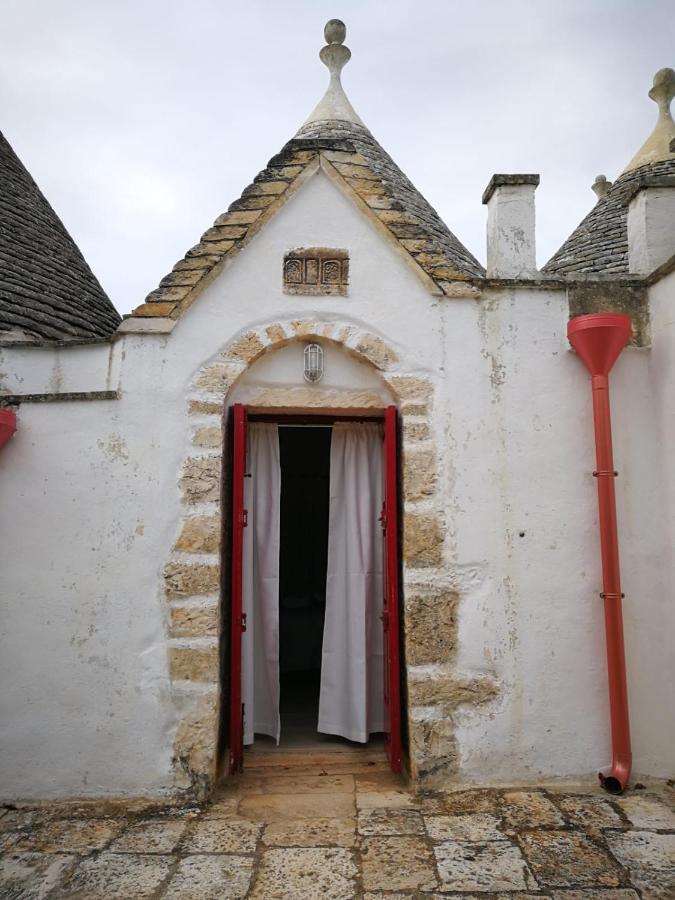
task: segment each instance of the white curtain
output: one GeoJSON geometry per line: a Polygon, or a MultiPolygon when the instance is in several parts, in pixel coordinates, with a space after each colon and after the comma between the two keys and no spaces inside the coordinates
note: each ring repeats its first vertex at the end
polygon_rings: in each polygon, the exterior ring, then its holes
{"type": "Polygon", "coordinates": [[[384,731],[383,630],[380,618],[383,607],[383,538],[379,520],[383,499],[383,437],[380,425],[368,423],[336,423],[332,432],[330,467],[330,500],[326,602],[321,677],[318,731],[342,736],[353,741],[366,742],[370,733],[384,731]]]}
{"type": "Polygon", "coordinates": [[[278,428],[275,424],[249,423],[247,430],[247,460],[244,484],[244,506],[248,513],[248,524],[243,533],[243,567],[242,604],[246,619],[246,630],[242,636],[242,700],[244,704],[244,744],[253,744],[255,732],[270,735],[279,741],[280,729],[279,702],[279,570],[281,477],[278,428]]]}

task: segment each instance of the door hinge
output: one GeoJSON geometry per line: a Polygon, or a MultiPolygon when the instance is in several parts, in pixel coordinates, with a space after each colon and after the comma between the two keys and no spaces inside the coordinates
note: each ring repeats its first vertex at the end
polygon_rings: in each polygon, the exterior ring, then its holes
{"type": "Polygon", "coordinates": [[[381,525],[383,531],[386,531],[387,519],[386,502],[384,502],[382,506],[381,512],[379,517],[379,521],[381,525]]]}
{"type": "Polygon", "coordinates": [[[241,617],[241,630],[242,632],[246,632],[247,628],[247,614],[242,612],[241,617]]]}
{"type": "Polygon", "coordinates": [[[381,613],[380,619],[383,625],[383,629],[385,632],[388,630],[389,622],[389,614],[386,608],[381,613]]]}
{"type": "Polygon", "coordinates": [[[244,509],[243,509],[241,514],[240,517],[240,523],[243,527],[247,527],[248,523],[248,510],[244,509]]]}

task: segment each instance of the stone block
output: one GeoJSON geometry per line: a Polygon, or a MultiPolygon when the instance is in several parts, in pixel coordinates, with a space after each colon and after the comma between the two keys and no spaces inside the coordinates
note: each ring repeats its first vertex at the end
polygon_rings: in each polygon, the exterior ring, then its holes
{"type": "Polygon", "coordinates": [[[220,587],[220,566],[208,564],[197,564],[175,561],[171,561],[166,565],[164,573],[166,595],[169,599],[190,596],[211,595],[217,593],[220,587]]]}
{"type": "Polygon", "coordinates": [[[358,340],[355,347],[358,353],[365,357],[379,370],[387,370],[398,358],[394,350],[378,337],[371,335],[363,335],[358,340]]]}
{"type": "Polygon", "coordinates": [[[285,341],[288,337],[284,328],[280,323],[273,323],[266,328],[265,331],[270,343],[275,344],[285,341]]]}
{"type": "Polygon", "coordinates": [[[461,705],[477,705],[495,698],[498,692],[495,682],[490,677],[467,679],[458,678],[446,673],[438,674],[427,674],[422,678],[417,678],[414,670],[409,670],[408,691],[409,702],[411,706],[442,706],[445,711],[450,711],[461,705]]]}
{"type": "Polygon", "coordinates": [[[208,243],[224,240],[230,240],[235,241],[242,238],[246,235],[248,230],[247,226],[235,225],[228,225],[224,226],[215,226],[207,230],[201,237],[201,242],[208,243]]]}
{"type": "Polygon", "coordinates": [[[220,260],[220,255],[214,254],[210,255],[206,254],[199,255],[195,254],[194,256],[188,256],[175,264],[173,271],[192,270],[196,270],[207,271],[220,260]]]}
{"type": "Polygon", "coordinates": [[[431,429],[429,423],[425,421],[412,421],[404,416],[403,423],[403,435],[404,441],[428,441],[431,437],[431,429]]]}
{"type": "Polygon", "coordinates": [[[428,449],[414,451],[408,450],[404,453],[403,466],[403,485],[404,497],[406,501],[413,501],[425,499],[432,495],[436,487],[437,477],[436,456],[435,451],[428,449]]]}
{"type": "Polygon", "coordinates": [[[209,367],[200,372],[195,383],[197,388],[217,393],[224,393],[228,392],[242,373],[244,369],[240,366],[226,365],[217,364],[209,367]]]}
{"type": "Polygon", "coordinates": [[[187,460],[184,466],[180,484],[182,489],[184,502],[188,504],[194,504],[212,501],[218,501],[220,497],[220,481],[222,462],[220,454],[202,457],[194,457],[187,460]]]}
{"type": "Polygon", "coordinates": [[[176,761],[184,771],[194,776],[210,776],[214,769],[218,726],[218,705],[215,695],[209,695],[190,700],[191,708],[185,712],[178,726],[174,744],[174,756],[176,761]]]}
{"type": "Polygon", "coordinates": [[[443,525],[438,515],[406,512],[404,516],[404,559],[407,566],[415,568],[420,567],[439,566],[442,561],[443,539],[443,525]]]}
{"type": "Polygon", "coordinates": [[[317,325],[315,321],[311,320],[304,319],[300,320],[296,320],[291,323],[291,326],[295,335],[302,336],[312,335],[316,333],[317,329],[317,325]]]}
{"type": "Polygon", "coordinates": [[[250,224],[254,222],[261,214],[262,210],[233,210],[220,215],[214,222],[215,226],[231,225],[250,224]]]}
{"type": "Polygon", "coordinates": [[[174,286],[193,286],[202,279],[204,273],[203,269],[175,269],[161,280],[160,287],[174,286]]]}
{"type": "Polygon", "coordinates": [[[457,765],[457,750],[453,722],[447,717],[438,716],[433,718],[413,719],[410,725],[410,741],[411,761],[414,769],[422,780],[441,769],[447,774],[454,771],[457,765]]]}
{"type": "Polygon", "coordinates": [[[407,666],[413,666],[449,662],[456,647],[456,621],[458,598],[457,592],[447,589],[422,594],[411,589],[406,596],[404,612],[405,630],[405,651],[407,666]]]}
{"type": "Polygon", "coordinates": [[[196,430],[192,437],[192,442],[194,446],[201,448],[214,449],[218,449],[222,448],[223,440],[223,430],[221,426],[206,426],[196,430]]]}
{"type": "Polygon", "coordinates": [[[202,637],[217,636],[219,632],[219,619],[217,603],[206,606],[175,606],[170,609],[170,633],[172,637],[202,637]]]}
{"type": "Polygon", "coordinates": [[[233,344],[227,349],[227,355],[232,358],[239,359],[246,363],[254,361],[263,351],[264,347],[261,340],[255,332],[248,332],[242,336],[233,344]]]}
{"type": "Polygon", "coordinates": [[[236,241],[227,239],[214,240],[216,239],[202,242],[196,245],[187,252],[186,257],[191,257],[216,256],[217,262],[235,246],[236,241]]]}
{"type": "Polygon", "coordinates": [[[178,551],[200,553],[216,553],[220,550],[221,528],[221,519],[217,516],[196,516],[184,520],[182,531],[175,545],[174,549],[178,551]]]}
{"type": "Polygon", "coordinates": [[[141,304],[133,310],[133,315],[137,317],[169,317],[172,313],[176,306],[176,302],[166,302],[155,301],[147,303],[141,304]]]}
{"type": "Polygon", "coordinates": [[[190,414],[197,415],[218,415],[222,417],[224,410],[223,403],[219,402],[192,399],[189,402],[188,410],[190,414]]]}
{"type": "Polygon", "coordinates": [[[172,680],[185,680],[212,683],[218,680],[218,646],[212,647],[173,647],[169,648],[170,662],[170,672],[172,680]]]}
{"type": "Polygon", "coordinates": [[[376,195],[386,195],[386,191],[382,183],[378,180],[374,180],[362,178],[349,178],[348,183],[353,190],[363,198],[367,198],[376,195]]]}
{"type": "Polygon", "coordinates": [[[433,391],[432,385],[428,380],[413,376],[390,376],[385,379],[399,400],[399,409],[403,416],[409,415],[424,416],[429,413],[433,391]]]}
{"type": "Polygon", "coordinates": [[[247,196],[262,195],[279,195],[285,192],[289,185],[289,182],[285,181],[267,181],[265,182],[257,182],[251,185],[245,192],[247,196]]]}

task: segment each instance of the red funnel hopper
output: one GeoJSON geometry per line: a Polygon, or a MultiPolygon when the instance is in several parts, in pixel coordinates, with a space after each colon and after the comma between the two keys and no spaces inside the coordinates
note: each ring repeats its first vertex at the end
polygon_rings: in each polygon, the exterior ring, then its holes
{"type": "Polygon", "coordinates": [[[610,772],[599,775],[603,785],[610,793],[621,793],[628,782],[632,765],[623,631],[619,557],[614,480],[617,474],[614,469],[610,412],[608,374],[630,337],[632,324],[629,316],[621,314],[591,314],[572,319],[568,324],[568,338],[591,374],[597,467],[594,473],[598,486],[599,520],[603,585],[602,597],[604,602],[612,746],[612,766],[610,772]]]}
{"type": "Polygon", "coordinates": [[[567,332],[569,341],[584,362],[591,375],[603,375],[607,376],[631,336],[632,324],[630,316],[623,314],[598,313],[581,316],[569,321],[567,332]]]}
{"type": "Polygon", "coordinates": [[[16,414],[14,410],[3,408],[0,409],[0,449],[9,441],[16,431],[16,414]]]}

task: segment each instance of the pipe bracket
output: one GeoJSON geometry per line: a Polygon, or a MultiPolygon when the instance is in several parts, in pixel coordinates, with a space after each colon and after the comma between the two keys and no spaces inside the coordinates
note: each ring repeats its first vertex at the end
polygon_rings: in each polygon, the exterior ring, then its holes
{"type": "Polygon", "coordinates": [[[604,592],[600,592],[599,596],[603,599],[614,599],[619,600],[625,598],[625,594],[623,593],[604,592]]]}
{"type": "Polygon", "coordinates": [[[618,477],[618,471],[614,470],[615,471],[605,470],[596,470],[592,472],[593,477],[608,476],[614,477],[618,477]]]}

